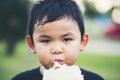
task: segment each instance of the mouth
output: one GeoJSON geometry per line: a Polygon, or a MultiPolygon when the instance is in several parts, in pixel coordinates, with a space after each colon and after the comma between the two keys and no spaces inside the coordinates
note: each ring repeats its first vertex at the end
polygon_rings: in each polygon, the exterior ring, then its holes
{"type": "Polygon", "coordinates": [[[63,65],[64,63],[64,61],[60,59],[56,59],[53,61],[60,63],[58,64],[63,65]]]}

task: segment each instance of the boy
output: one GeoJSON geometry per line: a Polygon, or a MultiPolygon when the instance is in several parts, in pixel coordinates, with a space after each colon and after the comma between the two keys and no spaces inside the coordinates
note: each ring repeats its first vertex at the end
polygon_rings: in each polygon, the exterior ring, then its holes
{"type": "MultiPolygon", "coordinates": [[[[60,72],[65,70],[69,73],[62,75],[62,74],[59,76],[63,76],[65,75],[67,80],[69,79],[68,77],[72,78],[71,76],[73,75],[72,73],[75,72],[71,68],[68,67],[72,67],[73,69],[73,66],[77,59],[80,51],[82,51],[86,45],[88,41],[88,34],[85,33],[84,29],[84,25],[83,18],[81,12],[75,2],[71,0],[44,0],[40,1],[35,4],[34,5],[31,11],[29,24],[28,35],[26,36],[26,40],[28,45],[30,48],[32,53],[36,53],[40,62],[42,65],[41,67],[28,71],[22,73],[13,78],[12,80],[46,80],[44,76],[49,77],[49,74],[48,76],[44,75],[45,71],[47,72],[51,71],[56,72],[53,70],[51,70],[55,65],[56,64],[60,65],[54,68],[60,68],[61,67],[61,70],[59,69],[57,69],[58,72],[56,73],[60,74],[60,72]],[[60,66],[64,66],[66,68],[63,68],[60,66]],[[70,72],[71,74],[72,75],[69,75],[70,72]],[[70,69],[71,71],[71,72],[69,71],[70,69]],[[70,68],[67,70],[66,69],[70,68]]],[[[81,80],[103,80],[103,78],[96,74],[85,70],[80,68],[78,71],[82,71],[79,74],[83,75],[83,79],[78,79],[81,80]]],[[[57,74],[51,75],[57,78],[54,79],[50,77],[49,80],[59,80],[58,77],[61,80],[65,79],[56,75],[57,74]]],[[[71,80],[76,80],[74,78],[71,80]]],[[[74,68],[76,69],[77,70],[75,66],[74,68]]]]}

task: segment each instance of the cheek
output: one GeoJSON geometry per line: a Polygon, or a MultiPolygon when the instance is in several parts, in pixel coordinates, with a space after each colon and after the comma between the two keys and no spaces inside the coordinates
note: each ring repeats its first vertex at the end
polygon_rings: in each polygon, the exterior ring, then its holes
{"type": "MultiPolygon", "coordinates": [[[[75,63],[79,56],[80,49],[77,47],[73,47],[69,49],[68,48],[68,53],[67,51],[65,55],[66,57],[66,61],[68,65],[73,65],[75,63]]],[[[77,45],[76,44],[76,46],[77,46],[77,45]]]]}
{"type": "Polygon", "coordinates": [[[74,51],[72,52],[73,51],[69,52],[70,53],[66,54],[66,60],[70,65],[71,63],[71,65],[75,63],[78,58],[79,54],[79,52],[74,51]]]}
{"type": "Polygon", "coordinates": [[[48,56],[50,55],[46,54],[46,52],[42,50],[42,51],[37,52],[38,60],[39,58],[40,62],[46,62],[50,59],[49,58],[48,56]]]}
{"type": "Polygon", "coordinates": [[[36,47],[36,53],[41,64],[45,65],[49,63],[51,61],[51,57],[50,53],[49,48],[45,47],[47,48],[40,47],[36,47]]]}

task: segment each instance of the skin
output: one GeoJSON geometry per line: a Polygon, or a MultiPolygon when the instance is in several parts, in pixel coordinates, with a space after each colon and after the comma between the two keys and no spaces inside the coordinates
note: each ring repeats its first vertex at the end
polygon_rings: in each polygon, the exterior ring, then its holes
{"type": "Polygon", "coordinates": [[[65,64],[69,66],[74,64],[78,58],[80,51],[82,51],[86,45],[88,41],[88,34],[84,34],[82,41],[81,40],[81,34],[78,26],[76,22],[72,20],[64,18],[65,19],[63,19],[56,21],[48,23],[46,23],[46,24],[42,26],[40,25],[41,26],[36,26],[34,27],[33,38],[34,46],[29,35],[26,36],[26,40],[28,45],[33,53],[36,53],[40,62],[44,67],[44,68],[48,69],[52,67],[53,67],[54,61],[55,61],[61,64],[61,65],[65,64]]]}

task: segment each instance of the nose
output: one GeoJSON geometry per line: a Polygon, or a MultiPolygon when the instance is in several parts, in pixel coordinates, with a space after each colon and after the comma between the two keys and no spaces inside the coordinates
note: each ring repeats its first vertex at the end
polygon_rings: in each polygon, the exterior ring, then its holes
{"type": "Polygon", "coordinates": [[[58,54],[63,53],[63,48],[61,44],[59,43],[55,43],[52,48],[51,52],[53,53],[51,54],[58,54]]]}

